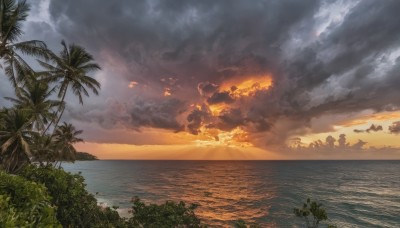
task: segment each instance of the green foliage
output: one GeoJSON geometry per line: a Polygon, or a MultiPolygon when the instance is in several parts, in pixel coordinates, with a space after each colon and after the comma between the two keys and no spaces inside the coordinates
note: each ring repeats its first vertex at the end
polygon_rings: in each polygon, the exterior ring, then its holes
{"type": "Polygon", "coordinates": [[[76,151],[72,144],[83,140],[75,137],[83,131],[76,130],[71,124],[64,123],[61,127],[57,127],[65,109],[65,96],[70,89],[78,98],[80,103],[83,104],[83,96],[89,96],[90,91],[97,95],[100,88],[100,83],[87,74],[101,69],[95,62],[93,57],[83,47],[73,44],[68,46],[65,41],[61,42],[63,48],[58,56],[47,48],[44,42],[36,40],[18,42],[23,33],[22,24],[27,18],[30,7],[25,0],[20,1],[14,0],[0,0],[0,66],[10,81],[15,90],[15,96],[6,98],[15,105],[11,110],[0,110],[0,168],[10,173],[16,173],[32,161],[38,161],[40,165],[51,164],[55,166],[63,161],[74,161],[76,151]],[[20,55],[36,56],[42,71],[37,73],[20,55]],[[53,134],[45,135],[50,126],[54,129],[53,134]],[[53,93],[58,93],[58,99],[53,101],[53,93]]]}
{"type": "Polygon", "coordinates": [[[0,129],[0,162],[5,170],[12,173],[17,171],[25,165],[25,164],[30,162],[30,157],[32,156],[30,151],[30,147],[32,136],[36,133],[31,130],[32,121],[31,121],[29,113],[23,110],[17,109],[11,109],[4,112],[2,121],[4,129],[0,129]]]}
{"type": "Polygon", "coordinates": [[[0,31],[1,35],[0,50],[0,58],[3,60],[5,73],[8,77],[17,94],[19,93],[20,85],[24,84],[25,80],[25,75],[32,71],[31,67],[26,63],[20,55],[20,53],[33,56],[41,57],[47,59],[48,55],[48,51],[44,42],[36,40],[17,42],[23,33],[22,28],[22,22],[24,22],[28,16],[29,6],[26,1],[6,0],[0,0],[0,31]]]}
{"type": "Polygon", "coordinates": [[[29,112],[34,127],[37,131],[42,132],[45,128],[49,121],[55,118],[52,110],[62,104],[56,100],[51,100],[50,97],[56,88],[50,89],[48,84],[42,81],[33,78],[27,84],[26,82],[25,88],[21,88],[20,93],[16,95],[16,98],[10,97],[5,98],[10,101],[14,104],[16,108],[24,110],[29,112]]]}
{"type": "MultiPolygon", "coordinates": [[[[72,90],[73,94],[78,97],[80,104],[83,104],[83,96],[89,97],[89,89],[97,96],[100,88],[100,83],[92,77],[86,74],[90,72],[94,72],[101,69],[100,66],[95,63],[93,56],[86,51],[83,47],[74,44],[68,45],[63,39],[61,42],[63,49],[58,56],[52,52],[49,52],[50,56],[49,61],[44,61],[38,60],[39,64],[46,69],[44,80],[45,79],[50,82],[57,82],[59,85],[58,97],[60,98],[60,102],[63,103],[68,90],[72,90]]],[[[64,104],[57,109],[58,117],[55,121],[54,126],[55,130],[65,110],[64,104]]],[[[45,131],[48,129],[51,124],[50,123],[45,131]]]]}
{"type": "Polygon", "coordinates": [[[237,228],[261,228],[261,226],[258,226],[260,225],[254,223],[250,224],[246,223],[244,220],[240,219],[238,220],[234,223],[234,227],[237,228]]]}
{"type": "Polygon", "coordinates": [[[32,153],[34,157],[34,161],[38,162],[42,166],[46,164],[51,164],[57,160],[58,156],[58,145],[55,141],[54,138],[49,135],[45,135],[35,134],[33,138],[33,142],[31,147],[32,153]]]}
{"type": "Polygon", "coordinates": [[[152,227],[156,228],[179,227],[206,227],[203,225],[201,225],[200,219],[195,215],[194,210],[198,205],[192,204],[188,206],[183,202],[176,203],[172,201],[168,201],[164,204],[159,205],[155,204],[151,204],[147,205],[138,198],[133,198],[132,216],[128,222],[129,227],[152,227]]]}
{"type": "Polygon", "coordinates": [[[78,134],[79,135],[84,131],[80,130],[76,130],[74,126],[65,122],[63,124],[57,127],[54,136],[56,142],[59,146],[59,155],[58,157],[61,165],[61,161],[75,161],[75,157],[76,151],[73,145],[73,144],[84,141],[80,138],[78,138],[78,134]]]}
{"type": "Polygon", "coordinates": [[[43,185],[29,181],[21,177],[7,174],[0,171],[0,227],[58,227],[59,225],[55,215],[55,210],[51,203],[50,197],[47,192],[45,187],[43,185]]]}
{"type": "Polygon", "coordinates": [[[85,188],[84,178],[78,174],[70,174],[61,169],[57,169],[50,166],[46,167],[39,167],[29,166],[24,169],[21,175],[30,180],[33,181],[44,184],[52,197],[52,203],[57,206],[56,216],[59,222],[65,227],[124,227],[124,220],[120,218],[118,214],[115,210],[108,208],[102,208],[97,205],[97,201],[92,194],[89,194],[85,188]]]}
{"type": "Polygon", "coordinates": [[[247,226],[245,221],[241,219],[240,219],[236,221],[234,225],[235,227],[236,228],[247,228],[247,226]]]}
{"type": "Polygon", "coordinates": [[[93,160],[97,160],[99,159],[95,156],[89,153],[83,152],[76,152],[76,160],[80,161],[93,160]]]}
{"type": "MultiPolygon", "coordinates": [[[[307,228],[317,228],[319,225],[321,221],[325,221],[328,220],[327,212],[323,207],[322,209],[322,204],[319,203],[308,198],[306,202],[304,203],[302,208],[294,208],[293,210],[294,214],[298,217],[303,218],[306,224],[307,228]]],[[[328,227],[335,227],[332,225],[328,225],[328,227]]]]}

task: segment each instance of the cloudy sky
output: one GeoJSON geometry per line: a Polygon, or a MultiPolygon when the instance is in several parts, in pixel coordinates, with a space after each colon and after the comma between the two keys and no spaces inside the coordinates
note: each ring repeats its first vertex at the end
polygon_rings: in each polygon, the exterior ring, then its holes
{"type": "MultiPolygon", "coordinates": [[[[102,84],[101,94],[85,100],[82,107],[75,96],[69,96],[64,119],[84,130],[85,144],[77,145],[78,149],[91,152],[102,158],[143,159],[400,159],[400,135],[400,0],[352,0],[346,1],[320,0],[256,0],[252,1],[226,0],[175,0],[121,1],[93,0],[71,1],[31,0],[31,13],[25,25],[23,40],[34,39],[44,40],[53,51],[59,51],[61,39],[86,47],[103,69],[93,76],[102,84]]],[[[0,97],[9,96],[12,92],[6,78],[1,75],[0,97]]],[[[0,102],[6,104],[3,98],[0,102]]]]}

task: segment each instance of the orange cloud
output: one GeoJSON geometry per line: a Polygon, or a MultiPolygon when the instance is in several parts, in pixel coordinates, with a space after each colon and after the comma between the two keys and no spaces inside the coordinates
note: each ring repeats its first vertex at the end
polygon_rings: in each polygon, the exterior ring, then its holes
{"type": "Polygon", "coordinates": [[[230,95],[235,98],[246,96],[250,96],[257,92],[257,91],[264,90],[268,90],[272,85],[272,79],[270,75],[264,75],[260,76],[254,76],[248,77],[244,79],[238,79],[224,83],[220,88],[221,91],[230,91],[230,95]]]}
{"type": "Polygon", "coordinates": [[[345,127],[349,127],[366,124],[370,124],[372,122],[377,121],[381,121],[396,120],[400,119],[400,112],[385,112],[381,113],[377,113],[364,115],[355,119],[348,121],[343,122],[337,125],[339,125],[345,127]]]}

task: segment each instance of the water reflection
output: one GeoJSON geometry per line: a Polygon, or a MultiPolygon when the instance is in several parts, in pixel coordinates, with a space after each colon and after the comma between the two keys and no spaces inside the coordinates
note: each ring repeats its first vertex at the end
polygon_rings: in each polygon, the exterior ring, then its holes
{"type": "Polygon", "coordinates": [[[135,186],[131,191],[137,193],[141,192],[149,194],[153,196],[150,201],[160,203],[166,199],[178,201],[182,200],[186,202],[199,204],[201,206],[195,211],[203,220],[213,225],[223,225],[236,220],[240,218],[250,222],[254,222],[258,219],[268,216],[270,207],[268,201],[276,196],[276,184],[274,184],[272,179],[265,179],[265,172],[273,172],[263,168],[263,176],[249,164],[237,163],[236,167],[229,163],[218,162],[220,163],[199,164],[193,163],[191,169],[183,172],[179,167],[169,168],[163,168],[161,172],[156,175],[156,179],[152,174],[150,179],[140,178],[140,184],[135,186]]]}

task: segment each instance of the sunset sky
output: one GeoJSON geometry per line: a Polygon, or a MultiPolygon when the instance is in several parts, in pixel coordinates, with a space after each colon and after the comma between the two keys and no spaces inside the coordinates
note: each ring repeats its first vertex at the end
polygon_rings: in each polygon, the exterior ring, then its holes
{"type": "MultiPolygon", "coordinates": [[[[92,153],[103,159],[341,159],[400,159],[400,60],[400,0],[330,1],[308,0],[250,1],[228,0],[154,0],[142,1],[122,0],[116,1],[100,0],[64,1],[31,0],[31,11],[24,28],[23,40],[39,39],[44,41],[57,53],[61,48],[60,42],[63,38],[69,43],[75,43],[84,47],[92,54],[102,70],[93,75],[102,85],[100,95],[86,98],[83,107],[71,93],[67,100],[67,107],[63,119],[83,130],[85,143],[76,145],[78,150],[92,153]]],[[[0,74],[0,104],[9,105],[2,97],[12,95],[13,91],[5,76],[0,74]]]]}

